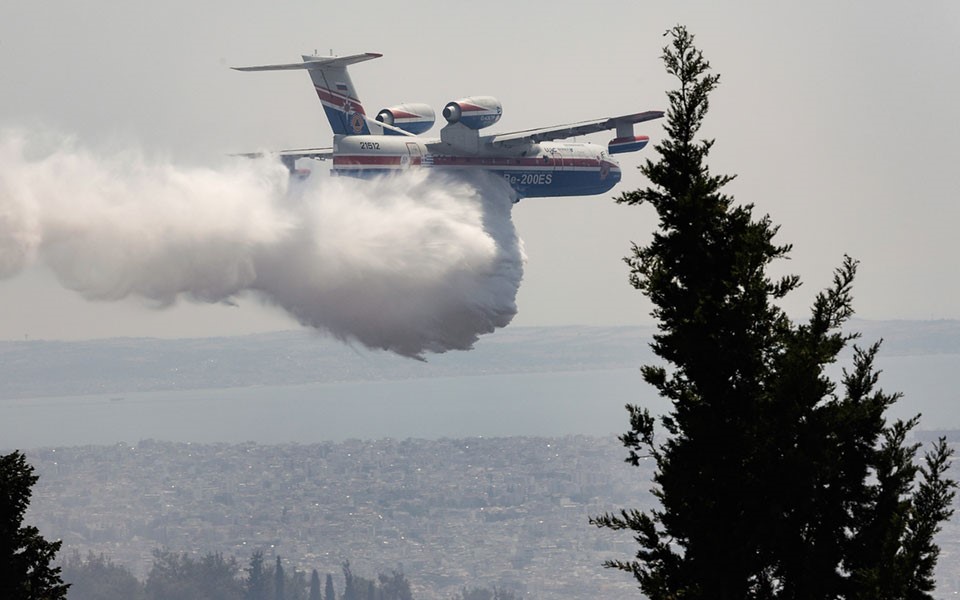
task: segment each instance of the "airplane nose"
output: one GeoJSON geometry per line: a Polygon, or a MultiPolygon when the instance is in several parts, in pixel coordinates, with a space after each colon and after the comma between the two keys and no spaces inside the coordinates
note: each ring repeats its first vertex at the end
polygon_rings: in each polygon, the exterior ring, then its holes
{"type": "Polygon", "coordinates": [[[601,173],[604,178],[611,188],[620,182],[621,178],[621,171],[619,163],[615,160],[609,157],[604,157],[601,169],[601,173]]]}
{"type": "Polygon", "coordinates": [[[613,181],[615,185],[619,183],[621,179],[621,170],[619,164],[615,164],[615,165],[611,167],[610,176],[613,181]]]}

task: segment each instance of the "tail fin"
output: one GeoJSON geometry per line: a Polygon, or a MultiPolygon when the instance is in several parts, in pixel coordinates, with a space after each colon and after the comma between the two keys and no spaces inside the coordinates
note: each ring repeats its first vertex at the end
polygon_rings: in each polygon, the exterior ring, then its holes
{"type": "Polygon", "coordinates": [[[347,71],[348,65],[381,57],[379,53],[366,53],[341,57],[325,57],[302,55],[304,63],[296,63],[232,68],[239,71],[307,70],[333,130],[335,134],[350,135],[371,134],[371,126],[347,71]]]}

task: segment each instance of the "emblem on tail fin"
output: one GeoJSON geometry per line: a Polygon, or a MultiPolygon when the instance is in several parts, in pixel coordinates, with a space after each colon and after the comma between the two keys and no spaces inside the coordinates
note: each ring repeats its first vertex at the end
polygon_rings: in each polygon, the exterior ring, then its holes
{"type": "Polygon", "coordinates": [[[350,120],[353,131],[353,133],[358,134],[362,134],[367,132],[364,131],[365,127],[365,118],[360,114],[355,112],[350,115],[350,120]]]}

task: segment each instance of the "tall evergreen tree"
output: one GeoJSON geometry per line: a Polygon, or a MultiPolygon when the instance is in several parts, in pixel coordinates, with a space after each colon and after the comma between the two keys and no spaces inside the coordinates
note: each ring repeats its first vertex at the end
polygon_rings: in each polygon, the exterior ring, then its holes
{"type": "Polygon", "coordinates": [[[252,554],[249,565],[245,570],[247,574],[245,585],[246,588],[245,593],[246,600],[267,600],[268,589],[267,576],[264,568],[263,551],[257,550],[252,554]]]}
{"type": "Polygon", "coordinates": [[[413,600],[412,595],[411,587],[402,570],[393,570],[390,575],[380,574],[378,577],[380,594],[384,600],[413,600]]]}
{"type": "Polygon", "coordinates": [[[36,527],[22,525],[24,515],[29,505],[33,485],[38,481],[32,466],[27,463],[25,455],[18,451],[0,457],[0,597],[6,600],[61,599],[66,597],[68,586],[62,581],[59,567],[53,567],[52,563],[61,546],[61,541],[49,542],[42,537],[36,527]]]}
{"type": "Polygon", "coordinates": [[[325,581],[324,600],[336,600],[336,594],[334,586],[332,574],[328,573],[326,575],[325,581]]]}
{"type": "Polygon", "coordinates": [[[285,600],[308,600],[308,596],[310,588],[305,572],[294,569],[292,574],[288,574],[284,590],[285,600]]]}
{"type": "Polygon", "coordinates": [[[71,586],[69,590],[69,600],[143,600],[145,596],[144,586],[126,566],[116,564],[102,554],[96,556],[91,550],[85,559],[81,558],[80,553],[75,550],[64,562],[62,577],[71,586]]]}
{"type": "Polygon", "coordinates": [[[233,557],[226,559],[220,553],[209,553],[196,560],[185,553],[176,553],[166,550],[154,550],[154,562],[144,587],[147,600],[180,600],[184,598],[199,600],[235,600],[243,594],[243,585],[236,577],[239,566],[233,557]]]}
{"type": "Polygon", "coordinates": [[[321,596],[321,585],[319,576],[318,572],[315,568],[311,573],[310,587],[309,600],[323,600],[321,596]]]}
{"type": "Polygon", "coordinates": [[[274,572],[274,600],[285,600],[285,575],[284,570],[281,564],[281,557],[278,555],[276,559],[276,564],[274,572]]]}
{"type": "Polygon", "coordinates": [[[354,576],[350,567],[349,561],[344,561],[341,566],[345,581],[342,596],[342,600],[361,600],[362,591],[357,588],[359,588],[356,575],[354,576]]]}
{"type": "Polygon", "coordinates": [[[888,424],[883,413],[900,397],[877,389],[878,374],[872,366],[879,345],[855,350],[852,367],[837,386],[824,372],[854,336],[840,331],[853,312],[851,290],[857,263],[846,257],[830,288],[817,296],[808,322],[794,324],[775,303],[800,285],[795,275],[773,281],[765,271],[772,262],[786,256],[791,246],[774,244],[777,229],[767,216],[754,220],[751,205],[737,205],[721,190],[733,177],[711,174],[705,162],[714,141],[695,139],[719,81],[684,26],[668,31],[671,41],[662,55],[668,73],[679,80],[679,89],[671,91],[665,139],[655,147],[660,158],[641,167],[653,186],[621,195],[619,203],[653,205],[660,224],[648,246],[632,246],[630,283],[650,298],[660,327],[651,348],[668,366],[644,366],[642,377],[672,403],[671,410],[659,419],[667,438],[655,439],[656,420],[644,409],[629,404],[630,430],[620,438],[629,451],[627,461],[636,466],[645,455],[656,460],[653,492],[661,507],[653,511],[625,510],[591,519],[597,526],[632,530],[639,545],[635,560],[606,563],[632,573],[651,600],[679,599],[929,598],[938,551],[933,538],[951,511],[954,482],[945,477],[951,451],[942,438],[919,467],[914,464],[918,447],[905,441],[916,420],[888,424]]]}

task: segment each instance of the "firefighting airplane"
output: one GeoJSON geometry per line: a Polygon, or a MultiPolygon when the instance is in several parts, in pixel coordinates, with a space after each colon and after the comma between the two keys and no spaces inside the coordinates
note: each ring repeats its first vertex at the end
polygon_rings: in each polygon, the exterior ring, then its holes
{"type": "Polygon", "coordinates": [[[349,65],[381,57],[377,52],[340,57],[302,56],[304,62],[232,68],[239,71],[307,70],[334,132],[333,147],[287,150],[276,153],[293,173],[297,159],[333,160],[333,174],[365,177],[421,167],[452,171],[485,170],[505,179],[519,198],[528,197],[574,196],[601,194],[611,189],[622,179],[619,164],[610,155],[641,150],[648,142],[648,136],[634,134],[634,124],[663,117],[663,111],[649,111],[564,125],[493,135],[480,135],[479,131],[499,122],[503,107],[495,97],[475,96],[448,102],[441,112],[447,123],[441,130],[439,138],[420,138],[435,123],[435,113],[429,105],[417,103],[407,103],[382,109],[373,120],[367,116],[347,71],[349,65]],[[553,141],[606,130],[616,130],[616,137],[605,147],[591,143],[558,143],[553,141]]]}

